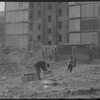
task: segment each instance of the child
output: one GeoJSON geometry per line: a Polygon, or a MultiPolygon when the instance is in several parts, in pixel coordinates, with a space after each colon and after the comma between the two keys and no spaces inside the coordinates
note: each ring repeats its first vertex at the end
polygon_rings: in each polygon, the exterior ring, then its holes
{"type": "Polygon", "coordinates": [[[72,72],[74,65],[74,61],[73,56],[69,59],[68,64],[68,71],[69,69],[71,73],[72,72]]]}

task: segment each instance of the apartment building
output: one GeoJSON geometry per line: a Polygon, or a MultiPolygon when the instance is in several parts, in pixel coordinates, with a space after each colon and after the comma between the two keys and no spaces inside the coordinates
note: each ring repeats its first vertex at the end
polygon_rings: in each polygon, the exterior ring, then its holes
{"type": "Polygon", "coordinates": [[[100,15],[99,12],[100,7],[100,3],[99,1],[97,2],[93,1],[95,2],[6,2],[5,8],[6,26],[6,44],[7,46],[22,47],[27,48],[32,46],[32,47],[39,42],[40,42],[45,45],[49,45],[66,44],[88,44],[92,43],[97,44],[100,42],[99,33],[100,33],[99,24],[100,15]]]}
{"type": "Polygon", "coordinates": [[[69,30],[68,34],[69,32],[69,43],[74,44],[88,44],[92,43],[96,44],[100,43],[100,29],[99,27],[100,23],[99,19],[100,21],[100,3],[99,1],[97,2],[69,2],[68,6],[69,8],[69,27],[68,32],[69,30]]]}
{"type": "Polygon", "coordinates": [[[24,47],[28,47],[29,44],[31,44],[33,45],[40,41],[41,42],[45,45],[55,45],[58,43],[63,43],[67,42],[68,35],[67,34],[67,9],[67,2],[61,2],[63,3],[57,2],[6,2],[5,4],[5,8],[6,26],[6,44],[7,46],[24,47]]]}

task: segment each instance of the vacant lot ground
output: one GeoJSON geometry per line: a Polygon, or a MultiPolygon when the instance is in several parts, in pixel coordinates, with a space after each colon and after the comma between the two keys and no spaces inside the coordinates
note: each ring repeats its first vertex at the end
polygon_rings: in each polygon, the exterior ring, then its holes
{"type": "MultiPolygon", "coordinates": [[[[67,70],[67,66],[60,64],[61,65],[56,65],[56,68],[53,68],[53,72],[49,74],[45,75],[42,74],[42,80],[37,80],[30,82],[22,82],[22,73],[20,72],[13,73],[2,75],[0,77],[0,99],[3,98],[17,98],[19,99],[24,98],[22,99],[29,98],[99,98],[100,96],[100,64],[78,64],[74,69],[72,73],[69,73],[67,70]]],[[[31,71],[32,73],[32,70],[31,71]]]]}

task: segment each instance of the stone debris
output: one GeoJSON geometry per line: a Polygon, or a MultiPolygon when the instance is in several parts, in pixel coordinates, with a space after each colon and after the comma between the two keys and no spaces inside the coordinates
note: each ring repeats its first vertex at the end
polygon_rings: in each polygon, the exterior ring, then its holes
{"type": "Polygon", "coordinates": [[[96,95],[100,95],[100,88],[99,90],[100,84],[99,86],[100,80],[98,75],[100,74],[99,71],[99,65],[97,66],[98,65],[87,64],[89,63],[84,61],[76,62],[81,65],[79,65],[78,65],[74,68],[73,73],[68,73],[67,70],[67,61],[62,61],[56,62],[48,60],[45,60],[51,64],[52,73],[49,73],[43,74],[43,76],[42,80],[35,80],[35,74],[35,69],[33,66],[38,60],[42,60],[41,51],[37,52],[33,52],[31,56],[28,51],[22,50],[15,50],[17,51],[13,51],[6,55],[5,54],[1,54],[0,63],[0,67],[1,83],[3,84],[0,84],[1,85],[0,90],[1,91],[4,86],[6,87],[4,92],[0,92],[0,99],[2,98],[7,99],[5,98],[14,99],[23,99],[28,98],[26,99],[41,98],[70,98],[75,96],[79,97],[78,96],[86,95],[84,96],[91,95],[89,96],[96,95]],[[32,77],[27,77],[26,80],[24,75],[28,76],[26,75],[29,74],[34,74],[32,77]],[[81,89],[78,87],[83,87],[82,86],[87,88],[85,89],[81,89]],[[94,88],[94,85],[95,87],[98,82],[98,88],[94,88]],[[18,83],[19,79],[24,81],[22,81],[18,83]],[[7,75],[12,72],[11,76],[7,75]],[[18,78],[18,74],[21,77],[19,78],[18,78]],[[94,77],[90,76],[92,75],[96,77],[94,77]],[[16,73],[19,72],[19,74],[16,73]],[[32,78],[34,76],[33,80],[32,78]],[[14,81],[15,78],[16,80],[14,81]],[[80,64],[84,64],[82,65],[80,64]],[[18,79],[16,79],[17,77],[18,79]],[[89,86],[91,87],[88,87],[89,86]]]}

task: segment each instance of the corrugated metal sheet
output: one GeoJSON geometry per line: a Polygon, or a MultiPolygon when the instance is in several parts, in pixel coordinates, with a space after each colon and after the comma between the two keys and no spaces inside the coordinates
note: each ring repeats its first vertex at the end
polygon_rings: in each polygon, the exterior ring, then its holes
{"type": "Polygon", "coordinates": [[[13,23],[11,24],[6,24],[6,34],[14,34],[12,35],[17,34],[27,34],[28,32],[28,23],[13,23]]]}
{"type": "Polygon", "coordinates": [[[14,10],[18,10],[19,7],[18,6],[19,2],[6,2],[6,11],[14,10]]]}
{"type": "Polygon", "coordinates": [[[11,13],[12,14],[11,12],[6,12],[6,23],[9,22],[11,22],[12,19],[11,15],[12,17],[11,13]]]}
{"type": "Polygon", "coordinates": [[[6,36],[6,45],[9,46],[17,47],[18,45],[18,41],[17,36],[6,36]]]}
{"type": "Polygon", "coordinates": [[[24,29],[24,34],[27,34],[28,32],[28,23],[23,23],[23,28],[24,26],[23,31],[24,29]]]}
{"type": "Polygon", "coordinates": [[[80,16],[80,6],[72,6],[74,7],[69,7],[69,18],[81,17],[80,16]]]}
{"type": "Polygon", "coordinates": [[[15,22],[16,14],[14,11],[12,12],[7,12],[6,15],[6,22],[15,22]]]}
{"type": "Polygon", "coordinates": [[[98,4],[90,4],[86,5],[82,5],[82,10],[81,11],[82,17],[97,17],[98,15],[98,4]]]}
{"type": "Polygon", "coordinates": [[[28,36],[6,36],[6,45],[8,46],[12,46],[18,48],[16,47],[27,48],[28,44],[28,36]]]}
{"type": "Polygon", "coordinates": [[[28,11],[19,11],[19,22],[22,21],[28,21],[28,11]]]}
{"type": "Polygon", "coordinates": [[[69,31],[71,32],[76,31],[80,31],[80,20],[78,19],[74,20],[69,20],[69,31]]]}
{"type": "Polygon", "coordinates": [[[16,2],[15,9],[18,10],[20,8],[18,6],[19,2],[16,2]]]}
{"type": "Polygon", "coordinates": [[[28,21],[28,11],[23,11],[23,21],[28,21]]]}
{"type": "Polygon", "coordinates": [[[19,23],[19,34],[23,34],[24,30],[23,32],[24,29],[23,28],[23,23],[19,23]]]}
{"type": "Polygon", "coordinates": [[[15,34],[19,34],[19,26],[17,22],[15,25],[15,34]]]}
{"type": "Polygon", "coordinates": [[[74,34],[69,34],[69,43],[72,44],[80,44],[80,33],[72,33],[74,34]]]}
{"type": "Polygon", "coordinates": [[[23,21],[23,11],[19,11],[19,21],[23,21]]]}
{"type": "Polygon", "coordinates": [[[11,12],[6,12],[6,23],[11,22],[17,22],[28,21],[28,11],[13,11],[11,12]]]}
{"type": "Polygon", "coordinates": [[[29,2],[19,2],[18,6],[19,8],[19,10],[26,9],[28,9],[29,5],[28,6],[29,2]]]}
{"type": "Polygon", "coordinates": [[[94,33],[90,32],[92,33],[82,33],[82,40],[81,40],[83,44],[96,43],[97,45],[98,41],[98,36],[97,32],[92,32],[94,33]]]}
{"type": "Polygon", "coordinates": [[[15,24],[6,24],[6,34],[15,34],[16,30],[15,32],[15,24]]]}
{"type": "Polygon", "coordinates": [[[77,47],[74,51],[75,56],[76,54],[77,60],[89,60],[90,56],[90,49],[87,47],[77,47]]]}
{"type": "Polygon", "coordinates": [[[14,24],[16,23],[12,24],[6,24],[6,34],[18,34],[18,24],[14,24]]]}
{"type": "Polygon", "coordinates": [[[19,47],[22,47],[27,48],[28,44],[28,36],[26,36],[22,35],[24,36],[19,36],[19,47]]]}
{"type": "Polygon", "coordinates": [[[18,13],[20,12],[16,11],[15,13],[16,17],[15,18],[15,22],[19,22],[19,14],[18,13]]]}
{"type": "Polygon", "coordinates": [[[22,8],[27,9],[29,8],[29,2],[24,2],[24,6],[23,4],[24,7],[22,8]]]}
{"type": "Polygon", "coordinates": [[[6,2],[6,11],[13,10],[17,10],[15,9],[16,5],[16,2],[6,2]]]}
{"type": "Polygon", "coordinates": [[[89,30],[98,30],[99,26],[99,19],[90,19],[86,20],[81,20],[81,30],[83,31],[86,30],[84,31],[89,30]]]}

